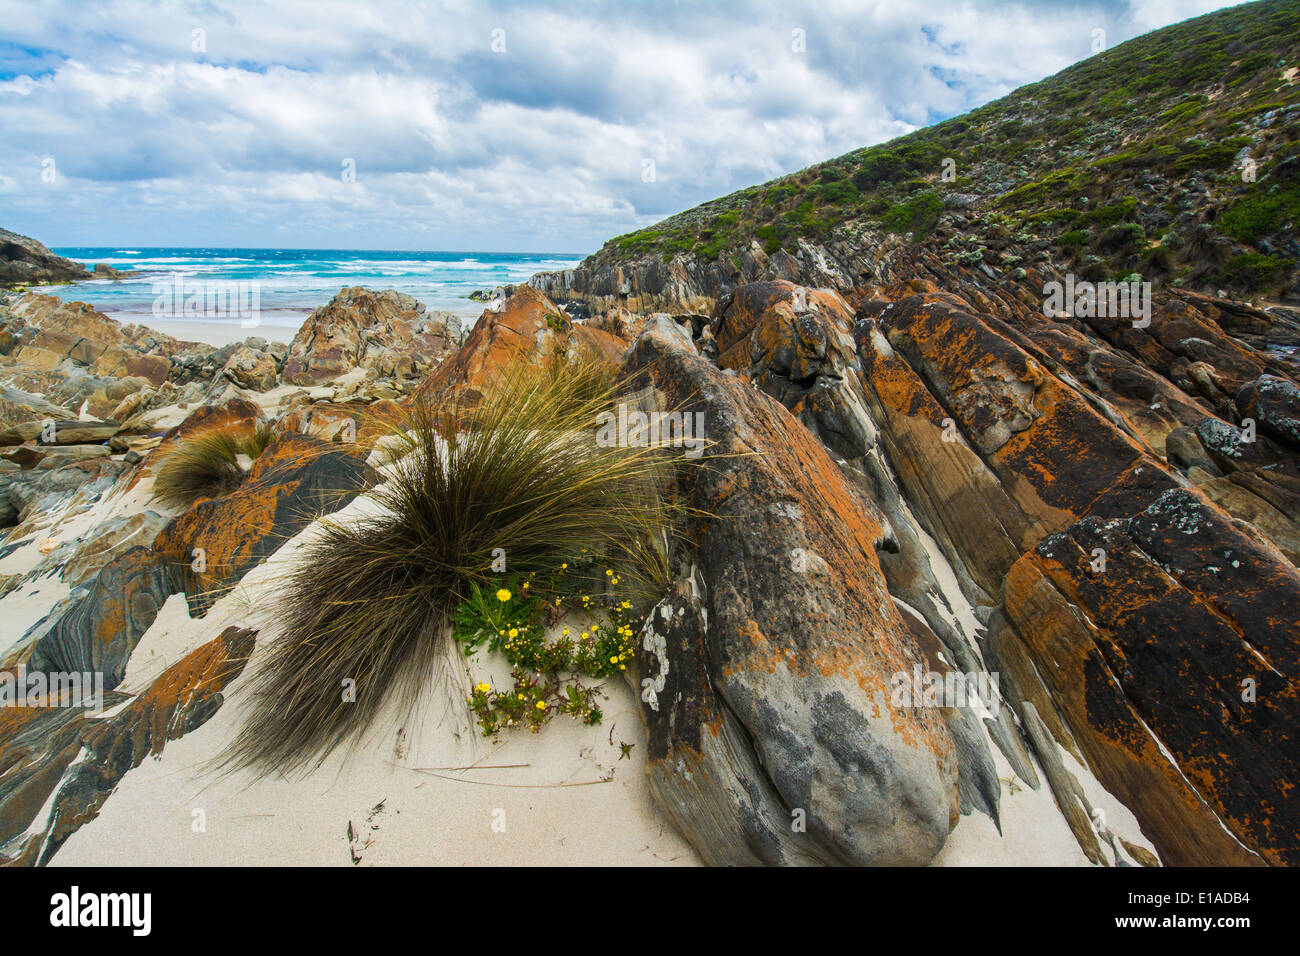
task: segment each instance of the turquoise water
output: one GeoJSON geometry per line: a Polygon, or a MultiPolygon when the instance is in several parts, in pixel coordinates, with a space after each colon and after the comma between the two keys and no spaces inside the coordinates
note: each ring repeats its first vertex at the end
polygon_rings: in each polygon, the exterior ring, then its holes
{"type": "MultiPolygon", "coordinates": [[[[393,289],[411,295],[432,310],[447,310],[476,319],[484,306],[467,298],[470,292],[524,282],[534,273],[574,267],[581,257],[558,254],[208,248],[59,247],[54,252],[89,266],[101,262],[119,269],[140,270],[141,276],[117,281],[95,280],[62,285],[46,290],[67,301],[83,301],[120,320],[147,324],[157,305],[162,285],[173,286],[178,275],[186,288],[205,283],[255,283],[263,323],[296,327],[307,312],[328,302],[342,287],[361,285],[376,289],[393,289]]],[[[239,323],[238,317],[200,316],[205,321],[239,323]]]]}

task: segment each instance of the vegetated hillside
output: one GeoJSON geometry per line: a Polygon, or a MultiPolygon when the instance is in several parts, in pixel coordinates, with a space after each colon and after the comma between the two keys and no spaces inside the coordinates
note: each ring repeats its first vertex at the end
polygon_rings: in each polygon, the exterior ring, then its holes
{"type": "Polygon", "coordinates": [[[889,233],[905,235],[938,251],[949,265],[1014,267],[1044,261],[1093,281],[1137,274],[1156,283],[1268,297],[1300,298],[1296,273],[1300,201],[1300,2],[1265,0],[1197,18],[1136,38],[960,117],[701,205],[649,228],[614,238],[583,265],[587,272],[648,259],[741,269],[745,254],[795,252],[803,245],[851,249],[867,257],[889,233]]]}

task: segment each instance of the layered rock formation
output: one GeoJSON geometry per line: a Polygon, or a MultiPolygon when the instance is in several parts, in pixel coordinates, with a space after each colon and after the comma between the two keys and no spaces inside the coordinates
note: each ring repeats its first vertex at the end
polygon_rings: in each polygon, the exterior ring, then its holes
{"type": "Polygon", "coordinates": [[[678,591],[650,610],[643,642],[642,669],[652,693],[642,695],[649,732],[651,787],[667,814],[690,837],[705,861],[716,864],[788,863],[925,864],[938,852],[959,815],[957,748],[939,711],[897,707],[890,702],[890,676],[924,662],[908,624],[891,600],[875,555],[886,535],[873,506],[783,407],[702,360],[676,336],[654,325],[638,339],[626,362],[637,384],[654,390],[653,405],[702,416],[717,437],[710,462],[690,477],[689,503],[707,517],[694,524],[678,591]]]}
{"type": "Polygon", "coordinates": [[[423,304],[406,295],[392,291],[376,292],[360,287],[342,290],[329,304],[312,312],[290,344],[282,375],[286,383],[304,386],[317,385],[361,369],[368,379],[421,379],[436,363],[460,345],[463,338],[459,317],[449,313],[426,315],[423,304]]]}
{"type": "MultiPolygon", "coordinates": [[[[922,610],[936,589],[933,559],[946,560],[983,624],[973,641],[932,613],[927,622],[953,662],[995,670],[1016,722],[1039,721],[1135,813],[1167,864],[1290,863],[1299,819],[1285,783],[1297,770],[1295,636],[1300,619],[1300,582],[1294,562],[1294,474],[1299,448],[1289,436],[1296,385],[1286,362],[1224,332],[1245,309],[1187,297],[1158,299],[1149,329],[1105,319],[1054,321],[1035,311],[1014,280],[982,294],[974,281],[937,281],[934,264],[911,252],[888,265],[908,264],[913,277],[855,290],[856,308],[838,294],[778,281],[743,285],[720,296],[698,341],[716,350],[718,365],[738,372],[786,406],[868,492],[894,543],[879,561],[895,599],[922,610]],[[927,555],[917,542],[930,539],[941,553],[927,555]]],[[[1086,806],[1075,829],[1086,852],[1094,845],[1086,806]]],[[[1249,309],[1259,334],[1270,334],[1269,314],[1249,309]]]]}

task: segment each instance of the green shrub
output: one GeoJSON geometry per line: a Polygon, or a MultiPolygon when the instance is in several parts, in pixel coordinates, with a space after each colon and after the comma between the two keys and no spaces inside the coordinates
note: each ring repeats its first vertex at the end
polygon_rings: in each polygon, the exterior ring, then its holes
{"type": "Polygon", "coordinates": [[[1057,242],[1058,247],[1064,250],[1073,251],[1081,249],[1087,245],[1090,240],[1090,233],[1086,230],[1080,229],[1076,229],[1064,233],[1058,237],[1057,242]]]}
{"type": "Polygon", "coordinates": [[[1253,291],[1266,289],[1276,285],[1288,277],[1296,265],[1293,260],[1256,252],[1251,252],[1238,255],[1227,261],[1216,273],[1216,281],[1221,284],[1242,288],[1253,291]]]}
{"type": "Polygon", "coordinates": [[[1084,218],[1103,227],[1108,227],[1130,218],[1136,213],[1138,206],[1138,200],[1133,197],[1126,197],[1120,201],[1097,209],[1087,214],[1084,218]]]}
{"type": "Polygon", "coordinates": [[[918,238],[926,235],[934,228],[943,209],[943,201],[935,192],[929,191],[914,195],[908,199],[889,208],[882,217],[882,224],[887,231],[902,233],[913,232],[918,238]]]}
{"type": "Polygon", "coordinates": [[[857,170],[852,177],[853,184],[863,192],[870,190],[878,185],[893,182],[902,177],[907,171],[903,160],[893,152],[882,150],[878,152],[872,152],[863,157],[857,170]]]}
{"type": "Polygon", "coordinates": [[[1058,196],[1067,193],[1073,185],[1076,174],[1071,170],[1063,170],[1048,175],[1038,180],[1012,190],[1002,196],[999,203],[1007,207],[1018,207],[1039,202],[1051,196],[1058,196]]]}
{"type": "Polygon", "coordinates": [[[1254,243],[1287,227],[1293,230],[1300,221],[1300,187],[1293,183],[1267,188],[1262,183],[1255,187],[1257,191],[1238,200],[1220,214],[1217,221],[1219,231],[1243,242],[1254,243]]]}
{"type": "Polygon", "coordinates": [[[815,196],[831,204],[839,206],[847,206],[856,203],[860,198],[860,194],[857,188],[850,181],[841,180],[829,184],[813,187],[812,191],[815,196]]]}
{"type": "Polygon", "coordinates": [[[1138,223],[1121,223],[1109,228],[1099,237],[1098,244],[1101,248],[1114,251],[1123,250],[1132,250],[1144,245],[1146,240],[1145,229],[1138,223]]]}

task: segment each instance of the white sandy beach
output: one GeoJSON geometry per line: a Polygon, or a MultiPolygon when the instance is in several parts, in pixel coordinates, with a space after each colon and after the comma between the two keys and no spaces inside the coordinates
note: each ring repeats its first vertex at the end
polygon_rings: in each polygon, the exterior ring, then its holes
{"type": "MultiPolygon", "coordinates": [[[[394,712],[347,751],[337,751],[304,779],[258,778],[249,772],[220,773],[210,765],[236,733],[247,701],[242,692],[262,653],[278,638],[272,599],[277,578],[313,529],[312,525],[252,572],[202,620],[189,619],[183,595],[173,595],[133,652],[123,690],[141,691],[163,670],[234,623],[259,628],[257,651],[244,674],[226,690],[226,704],[201,728],[167,744],[162,754],[127,773],[96,819],[77,831],[52,861],[53,865],[202,864],[354,865],[354,857],[366,865],[472,864],[692,864],[699,861],[687,843],[659,816],[646,785],[644,735],[633,691],[622,681],[605,682],[604,722],[591,728],[558,716],[537,735],[521,729],[503,734],[498,744],[481,737],[463,700],[474,680],[508,684],[508,665],[478,657],[467,670],[458,649],[450,648],[427,699],[411,721],[394,712]],[[633,744],[626,758],[620,744],[633,744]]],[[[374,505],[362,497],[331,517],[339,522],[374,505]]]]}
{"type": "Polygon", "coordinates": [[[282,342],[288,345],[301,325],[301,320],[296,324],[288,324],[292,318],[283,314],[275,316],[275,323],[269,321],[247,326],[237,322],[162,319],[130,313],[104,312],[109,316],[125,324],[133,322],[183,341],[198,342],[219,347],[253,337],[260,337],[270,342],[282,342]]]}

